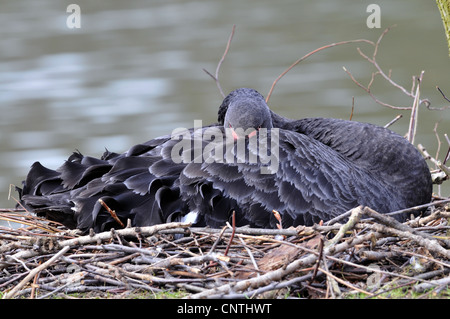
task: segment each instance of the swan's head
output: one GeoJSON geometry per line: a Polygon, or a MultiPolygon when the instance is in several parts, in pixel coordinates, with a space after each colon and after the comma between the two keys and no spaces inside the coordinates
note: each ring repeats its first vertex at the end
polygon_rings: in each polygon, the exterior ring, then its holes
{"type": "Polygon", "coordinates": [[[259,129],[264,128],[270,130],[273,126],[271,113],[269,108],[262,95],[253,89],[245,88],[241,88],[231,92],[224,100],[219,110],[219,123],[223,124],[225,129],[231,129],[235,138],[246,136],[252,137],[259,129]]]}

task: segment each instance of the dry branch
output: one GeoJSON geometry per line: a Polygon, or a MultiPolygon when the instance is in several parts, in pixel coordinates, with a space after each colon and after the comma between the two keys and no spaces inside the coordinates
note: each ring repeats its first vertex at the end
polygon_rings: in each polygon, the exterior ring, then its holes
{"type": "Polygon", "coordinates": [[[268,102],[276,85],[282,77],[284,77],[290,70],[303,61],[312,55],[320,51],[333,47],[352,43],[368,43],[372,45],[374,45],[375,44],[371,41],[366,39],[357,39],[355,40],[343,41],[326,45],[312,51],[300,58],[293,63],[274,80],[268,94],[267,93],[266,102],[268,102]]]}
{"type": "Polygon", "coordinates": [[[77,292],[101,295],[107,290],[109,294],[136,291],[145,291],[153,293],[176,289],[184,289],[186,298],[236,298],[275,297],[278,291],[289,291],[307,297],[336,298],[357,292],[369,296],[374,296],[388,289],[380,282],[377,290],[369,290],[365,279],[374,272],[380,277],[393,280],[403,280],[401,284],[411,288],[414,283],[431,283],[435,288],[450,271],[449,255],[446,248],[449,213],[444,206],[429,216],[419,218],[409,223],[400,223],[387,216],[379,214],[366,207],[357,207],[351,211],[351,216],[345,224],[302,226],[286,229],[261,229],[224,227],[223,229],[193,228],[188,224],[174,223],[137,228],[129,228],[84,236],[72,234],[75,238],[67,239],[67,230],[61,229],[61,235],[42,227],[12,229],[4,228],[0,229],[1,255],[0,290],[5,298],[31,296],[35,298],[49,298],[56,295],[77,292]],[[413,256],[428,271],[422,275],[415,273],[409,275],[404,272],[413,256]],[[389,268],[393,260],[398,260],[406,266],[393,269],[389,268]],[[379,264],[378,270],[367,266],[369,261],[379,264]],[[184,234],[183,238],[173,239],[173,232],[184,234]],[[49,260],[39,265],[38,261],[43,258],[49,260]],[[435,271],[436,267],[447,271],[435,271]],[[284,240],[277,239],[284,234],[284,240]],[[34,278],[34,285],[29,286],[34,278]]]}
{"type": "Polygon", "coordinates": [[[432,174],[432,179],[435,184],[439,184],[446,180],[450,178],[450,168],[445,165],[440,161],[431,156],[423,145],[419,144],[418,143],[418,148],[425,158],[425,159],[429,160],[434,164],[440,169],[440,171],[432,174]]]}
{"type": "Polygon", "coordinates": [[[67,240],[59,242],[59,246],[63,247],[66,246],[74,246],[95,243],[113,239],[115,233],[120,236],[132,236],[136,237],[140,235],[145,236],[150,236],[162,230],[172,229],[177,228],[186,228],[190,226],[190,223],[178,223],[169,223],[156,225],[152,226],[131,228],[127,228],[108,232],[104,232],[92,235],[88,235],[67,240]]]}
{"type": "Polygon", "coordinates": [[[111,216],[121,227],[125,227],[125,226],[121,220],[118,217],[114,210],[110,209],[110,207],[101,199],[98,200],[98,201],[107,211],[111,216]]]}
{"type": "Polygon", "coordinates": [[[43,264],[37,267],[31,271],[29,273],[21,282],[10,291],[6,293],[3,297],[3,299],[9,299],[14,297],[21,288],[25,285],[37,274],[48,267],[69,250],[69,247],[64,247],[56,254],[43,264]]]}
{"type": "Polygon", "coordinates": [[[205,69],[202,70],[215,80],[215,82],[217,87],[223,98],[225,98],[225,95],[221,87],[219,79],[219,71],[223,62],[224,62],[225,58],[228,53],[231,43],[232,39],[234,35],[236,26],[234,25],[233,25],[231,33],[227,42],[227,44],[224,52],[221,58],[218,63],[217,67],[216,68],[215,75],[213,75],[208,71],[205,69]]]}

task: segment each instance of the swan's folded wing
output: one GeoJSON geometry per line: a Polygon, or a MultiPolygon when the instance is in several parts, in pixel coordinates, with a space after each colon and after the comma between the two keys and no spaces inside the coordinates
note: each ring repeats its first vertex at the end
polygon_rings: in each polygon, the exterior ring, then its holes
{"type": "Polygon", "coordinates": [[[364,123],[330,118],[307,118],[290,122],[290,129],[306,135],[331,148],[341,154],[357,166],[372,173],[375,179],[382,180],[392,187],[391,197],[397,202],[397,206],[409,207],[427,203],[431,200],[432,184],[430,170],[421,154],[407,139],[388,129],[368,123],[364,123]]]}
{"type": "Polygon", "coordinates": [[[354,167],[341,154],[303,134],[279,129],[276,134],[270,132],[266,135],[259,134],[259,142],[253,143],[247,139],[243,152],[235,141],[225,143],[221,152],[217,152],[220,148],[211,147],[204,139],[200,150],[193,150],[199,154],[208,147],[216,152],[202,152],[203,161],[189,162],[180,177],[181,193],[195,211],[201,205],[201,211],[206,215],[206,219],[220,219],[216,212],[221,209],[223,223],[229,219],[232,211],[236,212],[241,220],[251,225],[262,227],[276,227],[277,222],[271,211],[276,210],[282,215],[284,226],[307,224],[329,219],[359,205],[362,195],[373,196],[380,186],[377,181],[367,180],[366,172],[354,167]],[[225,205],[228,211],[223,211],[223,206],[219,208],[217,204],[225,205]],[[205,198],[209,200],[205,209],[205,198]],[[208,185],[206,192],[203,185],[208,185]]]}

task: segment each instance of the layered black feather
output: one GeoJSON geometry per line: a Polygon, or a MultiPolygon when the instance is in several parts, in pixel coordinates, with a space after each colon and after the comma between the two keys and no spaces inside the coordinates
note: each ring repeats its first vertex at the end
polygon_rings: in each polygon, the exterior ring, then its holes
{"type": "Polygon", "coordinates": [[[47,169],[37,162],[33,165],[19,192],[21,204],[40,215],[86,231],[91,228],[102,231],[119,225],[99,201],[100,198],[114,212],[125,225],[129,219],[134,227],[182,220],[190,212],[197,213],[196,225],[224,226],[234,212],[238,225],[275,228],[278,222],[272,214],[273,209],[281,214],[283,227],[304,224],[308,225],[337,216],[359,205],[365,205],[384,213],[430,202],[432,186],[428,167],[418,151],[402,137],[386,129],[370,124],[323,118],[309,118],[298,120],[289,120],[270,111],[259,93],[250,89],[239,89],[230,93],[219,108],[219,123],[196,130],[190,129],[178,134],[160,137],[132,147],[123,154],[105,152],[101,158],[87,157],[78,152],[71,155],[61,167],[55,170],[47,169]],[[236,122],[245,129],[254,128],[256,133],[245,136],[230,135],[229,129],[236,129],[236,122]]]}

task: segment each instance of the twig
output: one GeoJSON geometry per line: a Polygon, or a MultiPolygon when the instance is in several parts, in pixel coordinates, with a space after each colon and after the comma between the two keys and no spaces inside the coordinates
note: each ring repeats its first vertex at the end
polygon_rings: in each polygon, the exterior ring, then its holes
{"type": "Polygon", "coordinates": [[[283,72],[275,79],[266,98],[266,103],[268,102],[276,85],[281,78],[285,75],[293,68],[301,62],[303,61],[312,55],[322,50],[341,45],[353,43],[362,43],[360,42],[368,43],[372,45],[375,45],[372,41],[364,39],[357,39],[355,40],[343,41],[326,45],[312,51],[300,58],[293,63],[283,72]]]}
{"type": "MultiPolygon", "coordinates": [[[[370,58],[359,49],[360,48],[357,49],[361,56],[367,60],[369,62],[374,65],[377,70],[376,74],[380,75],[393,86],[397,88],[403,92],[406,95],[414,98],[414,94],[411,92],[409,92],[402,86],[393,81],[391,77],[391,73],[389,71],[389,75],[386,74],[379,65],[377,61],[376,60],[376,56],[381,42],[384,37],[391,28],[392,27],[389,27],[384,30],[378,39],[374,47],[374,51],[372,55],[372,58],[370,58]]],[[[424,100],[419,102],[422,103],[426,101],[424,100]]]]}
{"type": "Polygon", "coordinates": [[[437,130],[439,124],[439,120],[437,123],[436,121],[433,131],[435,134],[435,135],[437,142],[437,148],[435,157],[438,158],[439,156],[441,145],[442,144],[438,133],[437,130]]]}
{"type": "Polygon", "coordinates": [[[424,155],[425,159],[427,159],[434,163],[439,169],[441,169],[443,173],[444,171],[445,176],[439,176],[439,181],[436,180],[436,178],[434,178],[434,182],[437,183],[441,182],[446,179],[450,178],[450,168],[443,164],[438,160],[437,160],[428,153],[426,149],[422,144],[418,144],[417,148],[418,148],[420,152],[424,155]]]}
{"type": "MultiPolygon", "coordinates": [[[[354,290],[370,296],[374,295],[373,294],[355,286],[335,276],[328,271],[321,268],[320,267],[320,271],[321,271],[327,275],[327,277],[331,278],[331,279],[340,283],[354,290]]],[[[339,293],[340,295],[340,291],[338,291],[339,293]]]]}
{"type": "Polygon", "coordinates": [[[221,66],[224,61],[227,54],[229,50],[231,42],[235,32],[235,25],[233,25],[231,33],[227,42],[226,48],[216,68],[216,70],[215,75],[213,75],[205,69],[202,70],[215,80],[217,86],[223,98],[225,98],[225,95],[221,87],[219,80],[219,71],[221,66]]]}
{"type": "Polygon", "coordinates": [[[123,228],[125,227],[125,226],[121,220],[118,217],[114,210],[110,209],[108,205],[101,199],[98,199],[98,201],[108,212],[117,223],[123,228]]]}
{"type": "MultiPolygon", "coordinates": [[[[235,212],[233,209],[232,218],[232,225],[231,227],[232,231],[228,244],[224,253],[224,256],[227,256],[228,253],[231,245],[234,238],[236,229],[235,218],[235,212]]],[[[229,227],[229,224],[228,225],[229,227]]]]}
{"type": "MultiPolygon", "coordinates": [[[[425,99],[421,100],[419,97],[419,88],[416,88],[416,92],[414,94],[415,82],[415,77],[413,77],[413,88],[410,92],[400,85],[393,81],[391,75],[391,70],[387,75],[379,65],[376,59],[376,57],[381,41],[390,28],[386,28],[380,36],[377,41],[374,45],[374,50],[371,57],[362,52],[360,48],[357,48],[358,53],[375,67],[376,71],[377,72],[373,72],[371,78],[369,82],[366,86],[361,83],[354,78],[350,71],[343,67],[344,70],[355,84],[365,90],[374,101],[379,104],[383,106],[388,107],[392,109],[403,110],[409,110],[414,109],[414,106],[419,107],[417,106],[421,104],[425,104],[429,109],[431,104],[429,100],[425,99]],[[397,88],[410,98],[411,96],[414,100],[413,107],[400,107],[396,106],[383,102],[376,98],[374,94],[371,91],[371,87],[377,75],[381,76],[393,86],[397,88]]],[[[419,78],[421,79],[423,72],[423,70],[419,78]]]]}
{"type": "Polygon", "coordinates": [[[422,283],[413,287],[413,290],[417,292],[422,292],[428,289],[435,288],[433,287],[440,286],[445,286],[450,284],[450,276],[448,276],[442,279],[434,280],[424,283],[422,283]]]}
{"type": "Polygon", "coordinates": [[[352,102],[351,113],[349,119],[351,121],[352,121],[354,113],[355,103],[355,99],[353,95],[352,97],[352,102]]]}
{"type": "MultiPolygon", "coordinates": [[[[300,232],[293,228],[287,229],[270,229],[256,228],[242,227],[238,227],[234,230],[236,234],[259,235],[265,235],[272,236],[278,235],[291,236],[295,236],[300,232]]],[[[191,227],[190,230],[191,233],[200,234],[211,234],[218,233],[222,231],[221,229],[217,229],[206,227],[205,228],[201,227],[191,227]]],[[[306,228],[306,232],[314,232],[316,229],[316,227],[304,227],[299,227],[300,231],[304,231],[306,228]]],[[[232,229],[225,227],[224,233],[231,233],[232,229]]]]}
{"type": "MultiPolygon", "coordinates": [[[[384,215],[391,216],[392,216],[406,213],[419,210],[422,210],[431,206],[436,206],[445,204],[450,202],[450,199],[444,199],[442,200],[436,201],[425,204],[419,205],[412,207],[396,211],[390,212],[384,215]]],[[[338,221],[346,218],[352,213],[353,209],[352,209],[332,219],[325,223],[326,225],[330,225],[337,222],[338,221]]]]}
{"type": "Polygon", "coordinates": [[[436,88],[441,94],[445,101],[446,100],[448,102],[450,102],[450,99],[449,101],[448,97],[446,97],[444,93],[439,86],[436,86],[436,88]]]}
{"type": "MultiPolygon", "coordinates": [[[[419,258],[428,260],[447,269],[446,271],[450,271],[450,261],[442,261],[423,254],[419,254],[414,252],[402,249],[397,248],[393,248],[393,251],[395,251],[398,253],[407,255],[414,256],[419,258]]],[[[423,279],[427,276],[418,276],[423,279]]],[[[431,276],[427,277],[430,278],[431,278],[431,276]]]]}
{"type": "MultiPolygon", "coordinates": [[[[446,96],[442,90],[437,86],[436,87],[436,88],[440,93],[445,100],[449,102],[450,102],[450,99],[446,97],[446,96]]],[[[428,109],[435,110],[444,110],[450,108],[450,104],[449,106],[445,106],[440,108],[433,108],[435,107],[431,108],[431,107],[428,109]]]]}
{"type": "Polygon", "coordinates": [[[425,234],[417,232],[405,225],[400,223],[394,219],[388,216],[383,215],[365,206],[364,210],[364,214],[374,218],[383,224],[374,224],[370,226],[370,227],[377,232],[386,233],[397,236],[410,239],[429,250],[439,254],[449,259],[450,259],[450,251],[442,247],[436,240],[425,234]]]}
{"type": "MultiPolygon", "coordinates": [[[[232,284],[227,284],[189,296],[188,298],[205,298],[213,296],[215,297],[232,292],[242,291],[250,287],[255,288],[263,286],[273,281],[277,281],[299,269],[301,269],[312,265],[316,262],[318,257],[316,251],[315,253],[311,253],[288,264],[284,267],[271,271],[258,277],[240,281],[232,284]]],[[[323,252],[324,256],[332,255],[345,250],[352,246],[356,245],[367,240],[368,238],[372,238],[373,234],[359,237],[350,242],[344,241],[343,243],[331,244],[326,245],[323,252]]],[[[299,246],[299,248],[304,249],[304,247],[299,246]]]]}
{"type": "Polygon", "coordinates": [[[384,124],[384,128],[387,128],[394,124],[396,122],[403,117],[400,113],[399,116],[398,114],[395,118],[385,125],[384,124]]]}
{"type": "Polygon", "coordinates": [[[353,75],[348,71],[346,67],[343,67],[343,69],[349,76],[354,83],[361,88],[366,91],[369,95],[376,103],[381,105],[392,109],[403,110],[408,110],[411,108],[409,107],[399,107],[383,102],[375,97],[375,96],[371,91],[371,83],[373,82],[374,76],[379,73],[373,73],[372,76],[372,80],[369,84],[368,86],[365,86],[355,79],[353,75]]]}
{"type": "Polygon", "coordinates": [[[444,138],[445,137],[448,144],[449,145],[446,156],[445,155],[443,163],[445,166],[446,162],[450,159],[450,139],[447,134],[444,134],[444,138]]]}
{"type": "MultiPolygon", "coordinates": [[[[401,231],[419,235],[419,232],[414,229],[406,224],[402,223],[401,223],[394,218],[385,214],[382,214],[368,207],[364,207],[362,214],[372,218],[379,223],[391,228],[397,229],[401,231]]],[[[434,239],[430,236],[426,234],[420,234],[420,235],[429,239],[434,239]]]]}
{"type": "Polygon", "coordinates": [[[3,299],[10,299],[16,296],[19,290],[29,282],[35,275],[48,267],[58,259],[71,248],[67,246],[65,247],[64,247],[50,259],[41,265],[30,271],[30,273],[17,285],[10,291],[6,293],[3,297],[3,299]]]}
{"type": "MultiPolygon", "coordinates": [[[[244,247],[244,248],[249,256],[253,266],[255,269],[256,270],[258,271],[259,269],[258,265],[255,259],[253,254],[250,249],[249,249],[245,243],[245,241],[241,238],[243,237],[238,237],[240,241],[244,247]]],[[[258,272],[257,275],[259,275],[258,272]]]]}
{"type": "Polygon", "coordinates": [[[227,228],[227,226],[224,226],[221,230],[218,237],[217,238],[211,248],[209,252],[210,253],[214,252],[214,251],[216,247],[220,241],[223,235],[227,228]]]}
{"type": "Polygon", "coordinates": [[[423,70],[417,80],[417,83],[416,92],[414,96],[414,101],[411,110],[410,122],[407,137],[408,141],[412,144],[414,144],[414,140],[416,132],[417,125],[418,119],[418,109],[420,102],[420,85],[422,81],[424,72],[423,70]]]}
{"type": "Polygon", "coordinates": [[[310,286],[315,279],[319,269],[320,263],[322,260],[323,251],[324,245],[324,241],[323,237],[320,237],[319,248],[318,246],[319,255],[318,257],[316,266],[314,268],[313,274],[310,280],[309,284],[310,286]]]}
{"type": "MultiPolygon", "coordinates": [[[[175,223],[160,224],[152,226],[129,228],[122,229],[115,231],[118,235],[123,236],[137,236],[138,233],[145,236],[150,236],[156,233],[161,230],[177,228],[186,228],[190,226],[190,223],[181,223],[173,222],[175,223]]],[[[97,241],[101,241],[111,239],[111,231],[99,233],[93,236],[89,235],[84,236],[59,242],[60,247],[67,246],[71,246],[87,244],[92,243],[96,243],[97,241]]]]}
{"type": "Polygon", "coordinates": [[[282,220],[281,216],[279,212],[275,210],[272,211],[272,212],[274,216],[277,220],[278,221],[277,226],[278,229],[282,229],[283,228],[282,225],[282,220]]]}
{"type": "Polygon", "coordinates": [[[41,272],[36,273],[33,279],[33,282],[31,286],[32,286],[32,290],[31,292],[30,299],[34,299],[35,297],[36,288],[38,287],[37,285],[37,281],[40,273],[41,272]]]}
{"type": "MultiPolygon", "coordinates": [[[[424,239],[439,245],[447,240],[446,232],[449,228],[447,219],[450,215],[446,208],[438,209],[429,216],[415,219],[409,224],[392,221],[383,214],[375,216],[368,214],[372,220],[362,219],[357,222],[355,217],[366,212],[367,208],[361,208],[351,211],[355,214],[343,225],[298,227],[287,229],[260,230],[248,228],[235,228],[234,238],[238,238],[240,244],[226,245],[217,244],[211,253],[196,255],[201,251],[209,251],[217,236],[230,235],[233,231],[231,224],[223,229],[179,228],[168,229],[189,235],[174,241],[171,234],[162,229],[155,233],[134,229],[130,236],[123,236],[125,229],[104,233],[105,237],[95,239],[93,244],[69,242],[58,237],[50,238],[58,248],[58,242],[66,242],[74,250],[70,255],[59,257],[59,266],[38,272],[39,278],[36,283],[41,291],[48,290],[37,298],[47,298],[59,292],[67,293],[92,291],[98,293],[108,291],[112,294],[139,290],[156,292],[169,290],[174,288],[185,289],[188,298],[252,298],[265,292],[286,288],[293,296],[297,294],[307,297],[313,287],[307,285],[313,277],[316,291],[324,297],[338,298],[342,294],[352,293],[356,286],[360,292],[372,297],[384,293],[387,289],[366,292],[366,272],[376,272],[391,280],[402,279],[399,284],[406,280],[412,292],[412,283],[426,283],[445,275],[445,272],[428,272],[426,276],[403,274],[405,267],[399,267],[397,271],[388,271],[380,267],[376,270],[363,265],[371,255],[364,252],[373,253],[381,266],[393,258],[408,265],[409,254],[427,262],[420,262],[431,269],[442,268],[448,273],[450,266],[447,257],[424,245],[424,239]],[[267,269],[261,266],[270,259],[262,259],[270,252],[279,253],[272,255],[280,261],[267,269]],[[67,265],[77,265],[75,272],[60,272],[67,265]],[[288,251],[282,248],[285,244],[293,253],[288,260],[282,257],[288,251]],[[286,240],[275,239],[279,233],[289,234],[286,240]],[[316,249],[317,238],[324,238],[323,246],[316,249]],[[401,249],[394,247],[405,241],[401,249]],[[228,246],[228,256],[222,254],[228,246]],[[113,243],[101,244],[102,239],[113,243]],[[326,240],[335,232],[333,239],[326,240]]],[[[0,240],[23,244],[19,246],[8,245],[1,251],[5,258],[0,284],[3,289],[12,288],[30,273],[21,266],[25,265],[30,269],[37,267],[35,258],[30,257],[41,254],[44,247],[34,249],[24,243],[33,241],[32,232],[22,237],[19,230],[10,229],[10,236],[6,227],[0,234],[0,240]],[[34,254],[23,254],[24,250],[34,254]]],[[[21,287],[15,297],[33,293],[33,288],[21,287]]],[[[274,297],[265,294],[265,298],[274,297]]]]}
{"type": "Polygon", "coordinates": [[[350,217],[347,223],[341,226],[341,227],[336,235],[329,241],[328,245],[333,245],[340,241],[344,236],[346,232],[352,229],[359,220],[360,219],[362,214],[363,214],[363,210],[362,206],[358,206],[350,211],[350,217]]]}

